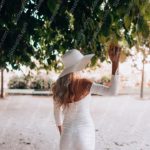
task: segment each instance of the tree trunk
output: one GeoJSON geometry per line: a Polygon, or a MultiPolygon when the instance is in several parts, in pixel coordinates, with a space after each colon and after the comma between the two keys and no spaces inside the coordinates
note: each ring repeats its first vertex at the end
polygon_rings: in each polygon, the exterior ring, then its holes
{"type": "Polygon", "coordinates": [[[143,60],[143,62],[142,75],[141,84],[140,97],[141,98],[143,98],[144,85],[144,70],[145,64],[143,60]]]}
{"type": "Polygon", "coordinates": [[[4,71],[2,67],[1,72],[1,93],[0,97],[3,98],[4,98],[4,84],[3,86],[4,82],[4,71]]]}

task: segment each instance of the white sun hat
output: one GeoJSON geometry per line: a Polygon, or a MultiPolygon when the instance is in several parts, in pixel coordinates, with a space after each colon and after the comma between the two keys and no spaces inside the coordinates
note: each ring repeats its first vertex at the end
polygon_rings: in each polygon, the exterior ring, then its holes
{"type": "Polygon", "coordinates": [[[74,72],[80,71],[86,67],[89,62],[90,64],[91,58],[95,55],[93,54],[83,55],[79,50],[75,49],[72,49],[68,51],[61,57],[63,58],[61,58],[64,65],[64,69],[60,75],[59,74],[59,78],[67,74],[74,72]]]}

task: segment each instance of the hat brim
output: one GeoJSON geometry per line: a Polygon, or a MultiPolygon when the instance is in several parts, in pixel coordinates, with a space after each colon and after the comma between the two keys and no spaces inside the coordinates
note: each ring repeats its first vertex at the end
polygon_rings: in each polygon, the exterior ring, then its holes
{"type": "Polygon", "coordinates": [[[94,55],[95,54],[87,54],[89,55],[84,55],[84,56],[79,62],[72,66],[64,69],[60,75],[59,74],[59,78],[70,73],[80,71],[83,69],[90,63],[91,59],[94,55]]]}

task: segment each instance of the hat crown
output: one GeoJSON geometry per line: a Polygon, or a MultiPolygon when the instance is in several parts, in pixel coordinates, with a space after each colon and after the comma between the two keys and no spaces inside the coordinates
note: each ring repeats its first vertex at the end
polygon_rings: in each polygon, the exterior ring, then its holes
{"type": "Polygon", "coordinates": [[[65,68],[66,68],[70,67],[77,63],[84,57],[79,50],[75,49],[73,49],[68,51],[63,55],[62,60],[65,68]]]}

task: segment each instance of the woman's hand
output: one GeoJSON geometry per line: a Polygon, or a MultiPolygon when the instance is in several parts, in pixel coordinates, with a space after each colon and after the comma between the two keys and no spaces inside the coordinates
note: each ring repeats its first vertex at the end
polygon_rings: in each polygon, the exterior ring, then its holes
{"type": "Polygon", "coordinates": [[[110,59],[112,62],[112,74],[114,75],[117,69],[119,64],[119,60],[121,52],[121,47],[117,46],[113,44],[111,44],[109,48],[108,52],[110,59]]]}
{"type": "Polygon", "coordinates": [[[62,130],[62,126],[58,126],[58,129],[61,136],[62,130]]]}

